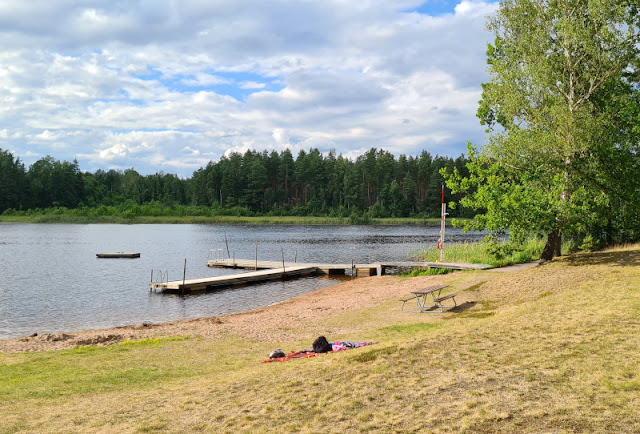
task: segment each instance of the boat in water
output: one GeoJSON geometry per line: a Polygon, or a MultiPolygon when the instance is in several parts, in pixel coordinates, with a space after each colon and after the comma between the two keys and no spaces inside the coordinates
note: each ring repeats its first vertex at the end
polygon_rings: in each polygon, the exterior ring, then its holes
{"type": "Polygon", "coordinates": [[[98,253],[95,255],[99,258],[138,258],[140,257],[140,253],[129,253],[120,252],[116,253],[98,253]]]}

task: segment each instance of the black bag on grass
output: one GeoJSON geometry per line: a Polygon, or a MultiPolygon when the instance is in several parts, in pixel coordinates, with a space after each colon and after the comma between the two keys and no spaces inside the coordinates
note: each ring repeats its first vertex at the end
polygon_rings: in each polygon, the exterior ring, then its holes
{"type": "Polygon", "coordinates": [[[270,359],[276,358],[280,358],[285,357],[285,356],[284,352],[280,349],[275,349],[277,350],[272,351],[269,356],[270,359]]]}
{"type": "Polygon", "coordinates": [[[313,343],[313,351],[317,353],[325,353],[331,351],[332,351],[332,347],[324,336],[319,336],[313,343]]]}

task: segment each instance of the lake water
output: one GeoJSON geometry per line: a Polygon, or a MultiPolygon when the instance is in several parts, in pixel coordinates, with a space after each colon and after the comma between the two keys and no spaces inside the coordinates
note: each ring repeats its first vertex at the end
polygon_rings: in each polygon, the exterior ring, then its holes
{"type": "MultiPolygon", "coordinates": [[[[254,259],[257,240],[259,260],[282,260],[282,251],[288,261],[309,262],[351,263],[352,259],[357,263],[406,260],[409,252],[434,245],[439,237],[439,227],[316,226],[140,225],[74,225],[0,224],[0,339],[47,333],[55,333],[106,328],[147,322],[152,323],[221,315],[259,308],[337,283],[341,280],[318,277],[272,282],[187,296],[152,293],[148,288],[152,270],[166,272],[170,280],[182,279],[185,258],[187,262],[186,278],[192,278],[242,272],[206,267],[210,250],[226,256],[227,250],[238,259],[254,259]],[[97,259],[98,252],[141,252],[140,259],[97,259]]],[[[475,241],[483,238],[482,234],[464,234],[460,230],[447,228],[448,242],[475,241]]]]}

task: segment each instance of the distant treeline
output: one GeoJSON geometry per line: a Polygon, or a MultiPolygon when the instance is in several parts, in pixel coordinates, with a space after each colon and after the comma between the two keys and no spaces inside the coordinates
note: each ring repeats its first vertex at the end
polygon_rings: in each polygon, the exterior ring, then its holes
{"type": "MultiPolygon", "coordinates": [[[[440,214],[442,176],[439,170],[445,167],[452,171],[455,166],[462,175],[467,175],[466,158],[433,157],[425,150],[417,157],[401,155],[397,158],[387,151],[373,148],[353,161],[332,151],[325,155],[313,148],[307,151],[300,151],[295,159],[290,151],[233,153],[194,172],[192,178],[182,179],[173,174],[158,173],[144,177],[133,169],[86,172],[80,170],[77,162],[59,161],[50,156],[38,160],[27,169],[20,160],[7,151],[0,150],[0,214],[32,213],[47,209],[81,210],[93,214],[163,215],[179,208],[179,214],[188,213],[190,208],[198,215],[308,215],[346,217],[361,215],[374,218],[419,216],[434,217],[440,214]]],[[[453,216],[466,217],[464,209],[450,210],[453,216]]],[[[445,188],[445,201],[455,200],[445,188]]]]}

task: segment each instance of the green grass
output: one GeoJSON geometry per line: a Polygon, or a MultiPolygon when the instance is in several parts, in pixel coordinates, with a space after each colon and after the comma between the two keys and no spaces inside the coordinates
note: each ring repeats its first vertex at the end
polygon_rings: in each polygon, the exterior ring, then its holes
{"type": "Polygon", "coordinates": [[[380,331],[384,333],[400,333],[406,335],[410,335],[421,332],[432,331],[442,326],[442,323],[424,323],[419,323],[401,324],[389,326],[381,328],[380,331]]]}
{"type": "Polygon", "coordinates": [[[392,354],[397,353],[398,349],[395,345],[390,347],[387,347],[376,349],[367,350],[356,355],[353,358],[354,361],[363,363],[366,362],[370,362],[377,359],[378,357],[392,354]]]}
{"type": "MultiPolygon", "coordinates": [[[[69,350],[16,354],[0,355],[0,409],[3,403],[33,398],[56,399],[67,396],[74,396],[123,391],[135,389],[144,390],[155,387],[159,384],[169,384],[215,371],[222,372],[233,370],[240,364],[246,364],[247,358],[234,356],[234,361],[211,353],[212,343],[205,343],[182,336],[165,338],[154,338],[123,342],[112,346],[100,347],[93,346],[76,348],[69,350]]],[[[228,339],[226,345],[239,345],[235,339],[228,339]]],[[[251,361],[255,360],[258,354],[251,354],[251,361]]]]}
{"type": "Polygon", "coordinates": [[[177,337],[159,338],[149,338],[135,341],[131,341],[127,340],[117,345],[123,347],[130,346],[157,346],[163,342],[169,342],[174,341],[185,340],[189,339],[189,336],[175,336],[177,337]]]}
{"type": "MultiPolygon", "coordinates": [[[[459,262],[488,264],[496,267],[529,262],[539,259],[545,244],[544,240],[530,239],[523,245],[521,250],[516,251],[505,257],[498,258],[489,252],[485,243],[481,242],[464,243],[446,244],[444,252],[444,262],[459,262]]],[[[432,262],[439,261],[440,257],[440,252],[435,246],[427,249],[410,253],[410,256],[419,261],[432,262]]]]}
{"type": "Polygon", "coordinates": [[[454,271],[452,269],[444,268],[429,268],[427,269],[415,269],[408,273],[408,276],[413,277],[423,276],[442,275],[448,274],[454,271]]]}

